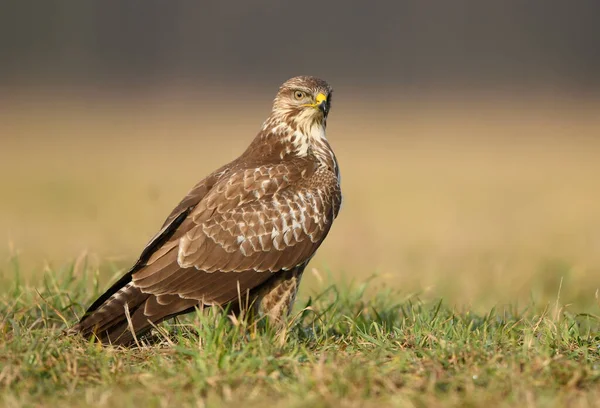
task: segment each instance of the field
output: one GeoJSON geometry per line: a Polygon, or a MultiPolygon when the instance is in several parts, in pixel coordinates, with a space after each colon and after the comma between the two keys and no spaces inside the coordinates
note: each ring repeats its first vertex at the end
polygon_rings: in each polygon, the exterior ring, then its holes
{"type": "Polygon", "coordinates": [[[130,265],[172,207],[199,178],[242,151],[269,110],[270,95],[240,91],[233,100],[224,100],[219,89],[209,89],[204,97],[174,90],[133,97],[83,93],[19,94],[0,101],[0,231],[6,239],[0,249],[0,404],[7,406],[228,406],[236,404],[247,406],[598,406],[600,402],[600,176],[600,102],[571,95],[456,94],[395,96],[337,93],[327,133],[342,167],[343,209],[324,245],[309,266],[287,332],[279,333],[232,321],[213,309],[162,325],[155,343],[131,350],[104,348],[80,339],[61,337],[62,330],[76,321],[90,301],[130,265]]]}

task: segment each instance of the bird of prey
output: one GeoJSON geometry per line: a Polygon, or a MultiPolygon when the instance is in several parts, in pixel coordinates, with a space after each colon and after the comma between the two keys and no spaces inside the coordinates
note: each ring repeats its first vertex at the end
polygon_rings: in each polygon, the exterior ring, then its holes
{"type": "Polygon", "coordinates": [[[200,306],[223,306],[235,314],[246,310],[246,304],[257,314],[281,323],[292,307],[303,271],[327,235],[340,209],[341,202],[340,175],[337,160],[325,136],[327,117],[331,106],[332,88],[323,80],[308,76],[290,78],[281,86],[274,100],[271,113],[253,141],[241,156],[213,172],[193,187],[167,218],[159,232],[151,239],[132,268],[90,306],[81,320],[68,331],[98,338],[103,344],[130,345],[140,336],[165,319],[189,312],[200,306]]]}

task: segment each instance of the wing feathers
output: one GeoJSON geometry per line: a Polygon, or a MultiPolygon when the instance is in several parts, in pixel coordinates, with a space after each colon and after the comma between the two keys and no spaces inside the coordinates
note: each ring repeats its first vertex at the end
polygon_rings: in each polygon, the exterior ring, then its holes
{"type": "Polygon", "coordinates": [[[305,264],[314,254],[328,232],[341,200],[338,182],[331,172],[316,167],[306,158],[299,162],[235,169],[235,162],[232,168],[215,173],[192,189],[166,220],[162,230],[147,246],[135,267],[104,296],[93,304],[92,317],[82,319],[77,330],[89,334],[96,332],[103,339],[122,344],[132,340],[124,314],[125,304],[129,308],[135,331],[140,333],[151,327],[149,320],[155,323],[204,302],[208,305],[229,303],[264,283],[276,273],[305,264]]]}

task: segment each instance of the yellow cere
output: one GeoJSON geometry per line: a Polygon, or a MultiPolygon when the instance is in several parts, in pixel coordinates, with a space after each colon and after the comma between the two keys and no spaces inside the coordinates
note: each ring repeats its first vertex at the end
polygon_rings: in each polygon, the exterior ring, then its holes
{"type": "Polygon", "coordinates": [[[327,100],[327,98],[323,93],[319,93],[316,97],[316,103],[317,105],[327,100]]]}

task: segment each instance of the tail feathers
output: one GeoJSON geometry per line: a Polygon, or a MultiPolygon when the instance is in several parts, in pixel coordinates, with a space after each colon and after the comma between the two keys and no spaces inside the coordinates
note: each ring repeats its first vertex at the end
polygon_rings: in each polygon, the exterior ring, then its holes
{"type": "Polygon", "coordinates": [[[183,299],[176,295],[166,295],[156,296],[144,293],[130,282],[115,293],[96,309],[87,313],[80,322],[69,330],[69,334],[79,333],[85,337],[97,337],[102,343],[127,346],[135,343],[135,339],[148,331],[155,325],[170,317],[186,312],[198,304],[198,300],[183,299]]]}
{"type": "Polygon", "coordinates": [[[142,305],[134,311],[130,311],[130,319],[126,318],[106,331],[107,341],[115,345],[130,345],[134,343],[136,338],[150,330],[156,325],[169,318],[189,311],[198,305],[198,301],[191,299],[183,299],[176,295],[166,295],[158,296],[150,295],[142,305]]]}
{"type": "Polygon", "coordinates": [[[127,321],[126,308],[131,316],[147,299],[149,295],[143,293],[130,282],[117,291],[96,308],[88,311],[78,324],[71,328],[68,333],[72,334],[79,333],[85,337],[91,337],[95,335],[104,343],[108,343],[118,339],[113,334],[113,328],[120,325],[123,321],[127,321]]]}

